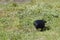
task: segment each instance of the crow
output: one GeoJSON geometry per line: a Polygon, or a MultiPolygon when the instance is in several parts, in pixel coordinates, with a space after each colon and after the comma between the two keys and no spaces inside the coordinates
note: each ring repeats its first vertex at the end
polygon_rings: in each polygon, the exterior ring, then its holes
{"type": "Polygon", "coordinates": [[[46,27],[45,26],[46,21],[44,20],[35,20],[34,23],[33,23],[36,29],[42,29],[39,31],[44,31],[42,30],[46,27]]]}

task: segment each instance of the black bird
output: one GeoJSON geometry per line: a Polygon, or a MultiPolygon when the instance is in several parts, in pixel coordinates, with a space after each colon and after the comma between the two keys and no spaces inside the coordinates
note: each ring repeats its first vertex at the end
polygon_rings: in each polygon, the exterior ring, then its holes
{"type": "Polygon", "coordinates": [[[44,30],[46,21],[42,20],[35,20],[34,23],[33,23],[36,29],[42,29],[39,31],[43,31],[44,30]]]}

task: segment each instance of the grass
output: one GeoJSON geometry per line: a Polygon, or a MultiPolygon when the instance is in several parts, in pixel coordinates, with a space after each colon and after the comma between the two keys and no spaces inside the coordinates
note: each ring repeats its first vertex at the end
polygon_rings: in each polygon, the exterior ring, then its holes
{"type": "Polygon", "coordinates": [[[34,4],[32,3],[27,3],[29,4],[25,3],[27,4],[21,4],[11,3],[4,5],[5,4],[0,4],[0,40],[60,40],[60,2],[59,4],[60,1],[58,0],[37,0],[37,2],[36,0],[34,4]],[[47,31],[41,32],[36,30],[33,24],[34,21],[38,19],[43,19],[47,21],[46,26],[50,27],[50,30],[45,30],[47,31]]]}

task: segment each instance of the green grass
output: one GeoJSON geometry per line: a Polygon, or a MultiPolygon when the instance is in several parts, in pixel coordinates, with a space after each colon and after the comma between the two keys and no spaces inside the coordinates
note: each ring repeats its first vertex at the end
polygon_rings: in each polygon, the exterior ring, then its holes
{"type": "Polygon", "coordinates": [[[47,0],[39,0],[35,1],[34,5],[32,2],[27,4],[28,3],[22,4],[10,3],[5,5],[1,4],[0,5],[0,40],[60,40],[60,1],[58,0],[49,0],[51,1],[47,0]],[[39,19],[43,19],[47,21],[46,26],[50,27],[50,30],[47,30],[43,32],[37,31],[34,26],[33,23],[36,19],[37,21],[39,19]]]}

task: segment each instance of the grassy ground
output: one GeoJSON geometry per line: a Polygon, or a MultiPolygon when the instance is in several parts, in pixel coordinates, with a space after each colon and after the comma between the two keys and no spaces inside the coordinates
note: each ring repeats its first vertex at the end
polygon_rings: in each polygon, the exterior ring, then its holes
{"type": "Polygon", "coordinates": [[[22,4],[10,3],[5,5],[1,4],[0,5],[0,40],[60,40],[60,0],[39,0],[41,1],[38,0],[34,2],[36,2],[36,3],[22,4]],[[47,31],[41,32],[36,30],[33,24],[34,20],[38,20],[36,19],[43,19],[47,21],[46,26],[50,27],[50,30],[45,30],[47,31]]]}

